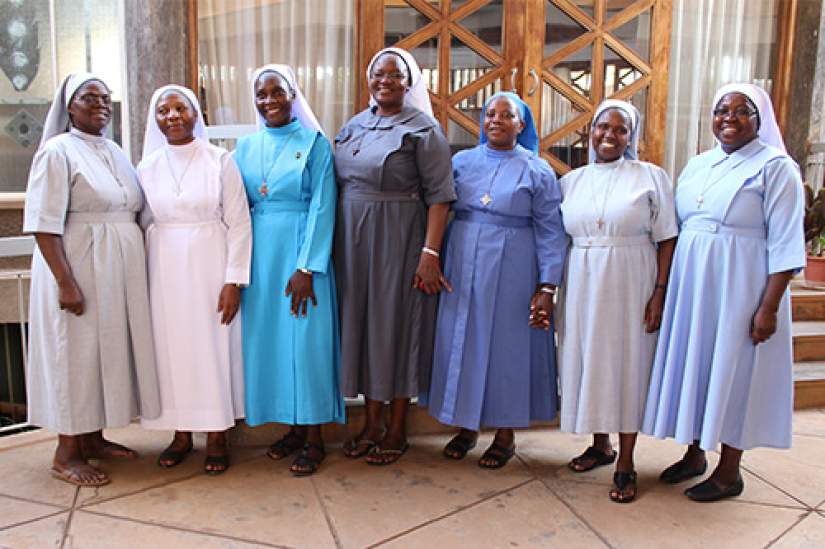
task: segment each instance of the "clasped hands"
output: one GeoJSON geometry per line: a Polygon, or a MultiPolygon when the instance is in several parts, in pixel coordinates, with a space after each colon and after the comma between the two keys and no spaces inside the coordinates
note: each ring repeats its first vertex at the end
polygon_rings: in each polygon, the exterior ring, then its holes
{"type": "Polygon", "coordinates": [[[439,258],[426,253],[422,253],[416,271],[412,287],[420,290],[428,295],[434,295],[439,293],[443,288],[450,292],[454,290],[442,273],[439,258]]]}

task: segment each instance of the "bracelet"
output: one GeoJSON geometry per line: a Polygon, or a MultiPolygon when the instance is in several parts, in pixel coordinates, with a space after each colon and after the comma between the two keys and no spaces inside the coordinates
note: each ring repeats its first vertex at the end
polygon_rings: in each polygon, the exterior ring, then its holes
{"type": "Polygon", "coordinates": [[[542,293],[546,293],[551,295],[555,295],[557,293],[557,289],[552,287],[547,286],[543,286],[538,290],[542,293]]]}
{"type": "Polygon", "coordinates": [[[302,273],[311,277],[313,274],[314,273],[310,270],[302,268],[299,268],[298,271],[302,273]]]}
{"type": "Polygon", "coordinates": [[[439,252],[433,249],[426,246],[422,247],[422,252],[437,258],[441,258],[439,252]]]}

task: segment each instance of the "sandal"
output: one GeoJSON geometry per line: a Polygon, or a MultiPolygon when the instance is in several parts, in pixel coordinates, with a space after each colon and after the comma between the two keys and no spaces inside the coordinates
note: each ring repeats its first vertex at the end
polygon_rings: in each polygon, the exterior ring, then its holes
{"type": "Polygon", "coordinates": [[[305,442],[304,438],[298,435],[293,431],[289,431],[286,435],[271,445],[266,453],[269,458],[277,461],[285,458],[297,451],[301,450],[304,446],[305,442]]]}
{"type": "Polygon", "coordinates": [[[187,448],[180,450],[175,450],[168,447],[160,453],[157,459],[158,466],[165,468],[171,468],[176,466],[183,462],[188,455],[193,449],[193,445],[190,443],[187,448]]]}
{"type": "Polygon", "coordinates": [[[460,460],[467,456],[465,455],[477,445],[477,438],[469,439],[459,434],[452,438],[443,449],[443,455],[447,458],[456,460],[460,460]]]}
{"type": "Polygon", "coordinates": [[[79,476],[78,472],[69,467],[65,468],[59,468],[52,466],[50,473],[53,478],[66,482],[75,486],[84,487],[96,487],[105,485],[110,483],[111,479],[104,473],[102,477],[100,477],[96,480],[82,481],[79,476]]]}
{"type": "Polygon", "coordinates": [[[229,467],[229,456],[226,454],[222,455],[207,455],[204,462],[204,470],[206,474],[213,475],[218,475],[224,473],[229,467]]]}
{"type": "Polygon", "coordinates": [[[637,491],[637,475],[636,471],[626,472],[615,471],[613,477],[614,489],[610,491],[609,496],[612,501],[618,503],[627,503],[631,502],[635,499],[637,491]],[[632,494],[628,496],[623,495],[625,490],[628,486],[632,488],[632,494]]]}
{"type": "Polygon", "coordinates": [[[696,476],[701,476],[707,471],[707,460],[704,460],[704,462],[700,468],[696,470],[691,470],[687,468],[685,459],[681,459],[681,460],[671,465],[664,470],[659,477],[660,481],[670,484],[677,484],[696,476]]]}
{"type": "Polygon", "coordinates": [[[710,502],[732,497],[737,497],[744,491],[744,482],[740,475],[733,484],[725,488],[720,487],[715,481],[710,478],[684,491],[685,495],[694,501],[701,502],[710,502]]]}
{"type": "Polygon", "coordinates": [[[385,466],[395,463],[402,456],[406,453],[410,446],[406,441],[400,449],[382,449],[377,445],[372,448],[367,456],[366,461],[369,465],[385,466]]]}
{"type": "Polygon", "coordinates": [[[609,454],[593,446],[589,446],[582,454],[572,459],[568,464],[568,468],[577,473],[586,472],[601,466],[612,464],[616,459],[616,451],[609,454]],[[581,465],[584,460],[590,460],[592,463],[588,466],[581,465]]]}
{"type": "Polygon", "coordinates": [[[498,469],[504,466],[515,454],[515,444],[508,448],[493,442],[489,448],[484,453],[481,457],[478,462],[479,467],[490,469],[498,469]],[[490,464],[482,463],[486,460],[492,460],[496,463],[490,464]]]}
{"type": "Polygon", "coordinates": [[[350,439],[343,444],[342,449],[345,456],[352,459],[360,458],[372,452],[378,445],[376,442],[368,439],[350,439]]]}
{"type": "Polygon", "coordinates": [[[309,442],[306,442],[301,452],[295,459],[291,465],[290,470],[294,476],[302,477],[303,476],[309,476],[317,472],[326,455],[325,449],[323,445],[309,442]],[[314,459],[309,451],[316,450],[320,455],[320,459],[314,459]]]}

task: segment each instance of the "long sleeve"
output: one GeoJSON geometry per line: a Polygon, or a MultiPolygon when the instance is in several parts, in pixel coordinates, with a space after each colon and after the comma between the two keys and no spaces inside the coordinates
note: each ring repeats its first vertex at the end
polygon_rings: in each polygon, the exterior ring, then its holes
{"type": "Polygon", "coordinates": [[[311,181],[311,199],[306,224],[304,239],[300,249],[296,268],[321,273],[327,273],[331,253],[336,213],[337,188],[333,171],[333,161],[331,145],[323,135],[318,134],[310,152],[307,162],[308,173],[311,181]]]}
{"type": "Polygon", "coordinates": [[[30,170],[26,194],[23,231],[29,233],[41,232],[62,235],[64,230],[66,214],[69,206],[70,184],[70,174],[67,157],[52,143],[47,143],[35,156],[30,170]]]}
{"type": "Polygon", "coordinates": [[[239,171],[230,153],[226,152],[221,159],[221,190],[222,220],[227,228],[227,261],[225,279],[225,283],[248,284],[250,279],[250,272],[252,241],[251,223],[247,199],[244,184],[239,171]]]}
{"type": "Polygon", "coordinates": [[[767,230],[768,271],[771,274],[805,267],[806,257],[803,226],[804,210],[804,199],[802,182],[797,168],[793,161],[786,157],[769,162],[764,169],[764,185],[763,208],[767,230]]]}
{"type": "Polygon", "coordinates": [[[568,240],[563,226],[561,212],[561,190],[558,182],[551,168],[545,164],[543,160],[538,160],[539,167],[537,180],[534,185],[532,204],[533,230],[536,242],[536,248],[539,273],[539,282],[560,285],[562,281],[564,262],[568,246],[568,240]]]}

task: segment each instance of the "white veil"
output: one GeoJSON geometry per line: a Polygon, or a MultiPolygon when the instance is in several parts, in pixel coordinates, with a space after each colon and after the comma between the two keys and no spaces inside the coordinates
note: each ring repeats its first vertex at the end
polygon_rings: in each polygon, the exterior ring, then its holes
{"type": "Polygon", "coordinates": [[[142,158],[146,158],[155,151],[165,146],[167,142],[165,136],[161,131],[156,121],[155,114],[156,105],[161,96],[165,93],[172,90],[180,93],[186,97],[190,102],[192,106],[197,113],[197,118],[193,132],[195,138],[207,141],[207,137],[206,128],[200,106],[196,96],[191,90],[183,86],[177,85],[166,85],[155,90],[149,103],[147,118],[144,136],[142,158]]]}
{"type": "MultiPolygon", "coordinates": [[[[304,127],[310,130],[323,131],[316,117],[298,86],[293,70],[287,65],[273,64],[269,64],[256,69],[253,75],[251,86],[252,90],[253,106],[255,99],[255,85],[261,75],[266,72],[273,72],[284,78],[294,94],[294,98],[292,101],[292,115],[299,120],[304,127]]],[[[255,108],[256,124],[258,131],[265,126],[265,120],[255,108]]]]}
{"type": "Polygon", "coordinates": [[[91,80],[99,81],[108,88],[101,78],[93,74],[85,72],[79,72],[68,75],[57,89],[52,103],[45,120],[43,131],[38,148],[39,150],[47,140],[55,136],[68,131],[70,122],[68,111],[69,102],[76,91],[85,83],[91,80]]]}
{"type": "MultiPolygon", "coordinates": [[[[367,79],[369,80],[372,67],[378,58],[384,54],[389,53],[399,56],[404,62],[409,73],[410,83],[404,101],[406,105],[411,105],[433,117],[432,107],[428,91],[419,66],[412,55],[408,51],[398,48],[390,47],[383,49],[376,53],[370,61],[367,68],[367,79]]],[[[369,101],[370,107],[376,104],[372,96],[369,101]]]]}
{"type": "Polygon", "coordinates": [[[752,101],[758,112],[760,124],[757,133],[758,138],[764,143],[774,147],[786,153],[787,151],[774,112],[770,97],[764,89],[756,85],[748,83],[733,83],[722,86],[716,93],[711,106],[713,111],[724,96],[731,93],[742,93],[752,101]]]}

